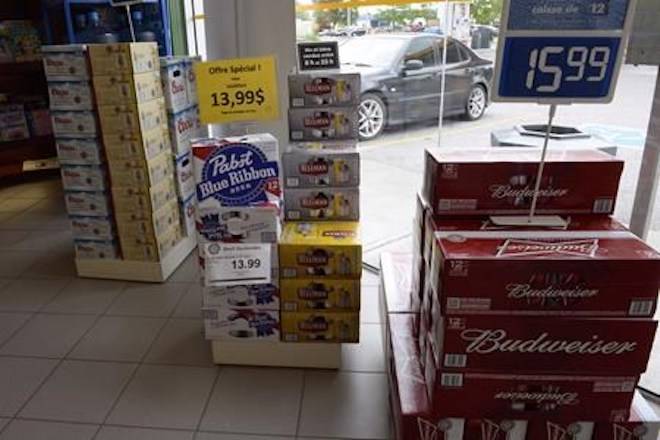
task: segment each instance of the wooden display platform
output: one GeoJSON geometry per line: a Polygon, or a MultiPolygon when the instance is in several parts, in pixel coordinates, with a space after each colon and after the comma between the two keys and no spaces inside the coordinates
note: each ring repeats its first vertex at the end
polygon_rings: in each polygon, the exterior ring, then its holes
{"type": "Polygon", "coordinates": [[[240,365],[299,368],[340,369],[341,364],[341,344],[315,343],[243,342],[210,341],[212,350],[214,363],[226,365],[240,365]]]}
{"type": "Polygon", "coordinates": [[[181,264],[196,246],[196,242],[194,238],[186,237],[170,251],[161,262],[150,262],[119,260],[113,260],[75,259],[78,276],[86,278],[95,278],[119,280],[159,283],[165,282],[169,277],[181,264]]]}

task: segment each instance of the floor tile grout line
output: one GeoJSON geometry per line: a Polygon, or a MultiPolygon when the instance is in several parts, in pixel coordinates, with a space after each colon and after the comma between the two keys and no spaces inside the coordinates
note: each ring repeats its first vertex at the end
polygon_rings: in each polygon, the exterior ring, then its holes
{"type": "Polygon", "coordinates": [[[220,380],[220,377],[224,369],[221,367],[216,365],[217,372],[212,385],[206,399],[201,413],[198,421],[196,425],[195,431],[194,438],[196,437],[196,433],[199,432],[200,428],[208,410],[214,392],[217,385],[220,380]]]}
{"type": "Polygon", "coordinates": [[[304,399],[306,387],[307,375],[307,370],[303,368],[302,382],[301,391],[299,401],[299,405],[296,426],[295,437],[297,438],[299,435],[302,416],[304,399]]]}
{"type": "MultiPolygon", "coordinates": [[[[1,353],[4,346],[9,343],[9,341],[13,339],[23,328],[28,325],[28,323],[32,321],[37,314],[36,312],[32,312],[29,317],[25,320],[25,322],[13,331],[4,341],[0,341],[0,356],[4,356],[1,353]]],[[[27,315],[26,311],[21,313],[26,313],[27,315]]]]}

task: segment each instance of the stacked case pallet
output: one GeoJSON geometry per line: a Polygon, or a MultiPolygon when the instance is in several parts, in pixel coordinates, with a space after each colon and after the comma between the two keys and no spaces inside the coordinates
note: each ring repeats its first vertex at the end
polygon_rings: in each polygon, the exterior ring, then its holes
{"type": "Polygon", "coordinates": [[[194,190],[195,186],[192,167],[192,159],[190,143],[192,139],[206,137],[205,128],[200,123],[195,75],[193,65],[201,60],[197,57],[162,57],[160,61],[161,78],[166,106],[169,131],[173,154],[173,161],[175,169],[178,204],[182,221],[183,235],[195,237],[195,205],[194,190]]]}
{"type": "MultiPolygon", "coordinates": [[[[280,204],[281,198],[279,148],[277,140],[271,134],[258,134],[224,139],[198,139],[191,141],[197,205],[196,224],[203,288],[203,312],[206,338],[215,341],[238,341],[247,343],[257,341],[276,342],[280,341],[279,278],[277,243],[280,233],[280,204]],[[214,264],[221,259],[223,249],[233,249],[234,244],[241,244],[241,252],[249,252],[255,249],[265,250],[270,262],[259,261],[259,265],[270,267],[270,272],[256,279],[249,270],[234,274],[235,278],[227,279],[227,272],[215,273],[214,264]]],[[[231,255],[239,258],[241,253],[234,251],[231,255]]]]}
{"type": "Polygon", "coordinates": [[[290,100],[289,121],[291,145],[283,155],[284,191],[284,216],[286,223],[280,245],[282,340],[286,342],[359,342],[359,330],[361,251],[359,228],[359,210],[360,158],[356,148],[360,77],[356,74],[325,73],[291,74],[288,79],[290,100]]]}
{"type": "Polygon", "coordinates": [[[44,68],[47,77],[52,121],[58,157],[60,164],[67,211],[71,221],[76,257],[80,259],[120,259],[119,245],[110,190],[109,175],[99,122],[99,115],[93,87],[86,46],[82,45],[60,45],[42,47],[44,68]]]}
{"type": "Polygon", "coordinates": [[[90,45],[88,49],[100,125],[107,158],[118,233],[123,259],[135,261],[160,261],[183,238],[175,187],[171,145],[168,131],[164,97],[160,77],[158,51],[155,43],[121,43],[117,44],[90,45]]]}

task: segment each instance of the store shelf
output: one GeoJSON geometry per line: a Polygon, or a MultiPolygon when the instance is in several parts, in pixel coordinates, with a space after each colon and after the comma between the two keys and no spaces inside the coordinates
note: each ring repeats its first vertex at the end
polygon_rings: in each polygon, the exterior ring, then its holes
{"type": "Polygon", "coordinates": [[[28,161],[34,161],[50,159],[56,155],[54,138],[51,136],[42,136],[22,140],[0,143],[0,178],[19,175],[24,172],[24,163],[28,161]]]}
{"type": "Polygon", "coordinates": [[[311,343],[228,342],[222,341],[211,341],[212,350],[214,363],[224,365],[240,365],[299,368],[339,369],[341,365],[341,344],[311,343]]]}
{"type": "Polygon", "coordinates": [[[33,74],[42,76],[44,75],[43,68],[43,63],[39,60],[40,61],[18,62],[0,63],[0,76],[21,76],[33,74]]]}
{"type": "Polygon", "coordinates": [[[156,283],[165,282],[169,277],[180,265],[196,246],[196,241],[189,237],[184,239],[169,252],[161,262],[130,261],[126,260],[76,259],[77,272],[80,277],[149,282],[156,283]]]}

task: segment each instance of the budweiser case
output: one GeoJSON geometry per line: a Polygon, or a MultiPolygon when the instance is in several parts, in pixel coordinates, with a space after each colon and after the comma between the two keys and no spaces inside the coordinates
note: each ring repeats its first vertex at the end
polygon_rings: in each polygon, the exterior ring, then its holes
{"type": "Polygon", "coordinates": [[[319,107],[315,108],[289,109],[289,120],[290,140],[295,141],[349,140],[358,138],[358,120],[357,109],[350,107],[319,107]]]}
{"type": "Polygon", "coordinates": [[[199,208],[227,206],[246,206],[279,200],[281,196],[278,143],[270,133],[223,139],[200,139],[192,142],[193,164],[196,186],[197,201],[199,208]]]}
{"type": "Polygon", "coordinates": [[[316,188],[312,189],[292,188],[287,188],[285,191],[284,203],[285,207],[285,219],[289,221],[317,221],[321,220],[338,221],[355,221],[359,220],[360,211],[359,208],[360,201],[359,192],[359,188],[316,188]]]}
{"type": "MultiPolygon", "coordinates": [[[[540,152],[522,152],[518,149],[497,149],[482,150],[426,150],[426,165],[423,195],[429,202],[435,214],[450,215],[500,214],[529,213],[534,191],[540,152]]],[[[566,150],[548,153],[538,199],[537,214],[609,214],[613,212],[623,165],[622,161],[595,150],[566,150]]]]}
{"type": "Polygon", "coordinates": [[[626,230],[615,221],[606,217],[577,217],[570,219],[566,230],[532,230],[525,228],[498,227],[486,220],[469,219],[465,220],[437,219],[430,221],[427,236],[432,243],[431,274],[430,281],[441,301],[440,306],[443,313],[452,314],[499,313],[651,317],[654,313],[660,284],[660,255],[626,230]]]}
{"type": "Polygon", "coordinates": [[[295,149],[283,154],[282,160],[285,179],[285,187],[290,188],[339,187],[358,187],[360,182],[360,157],[358,152],[326,152],[314,150],[307,151],[299,149],[295,149]]]}
{"type": "Polygon", "coordinates": [[[317,73],[315,74],[290,74],[288,79],[290,102],[290,108],[302,107],[341,106],[356,106],[359,104],[360,92],[360,74],[339,74],[317,73]]]}

